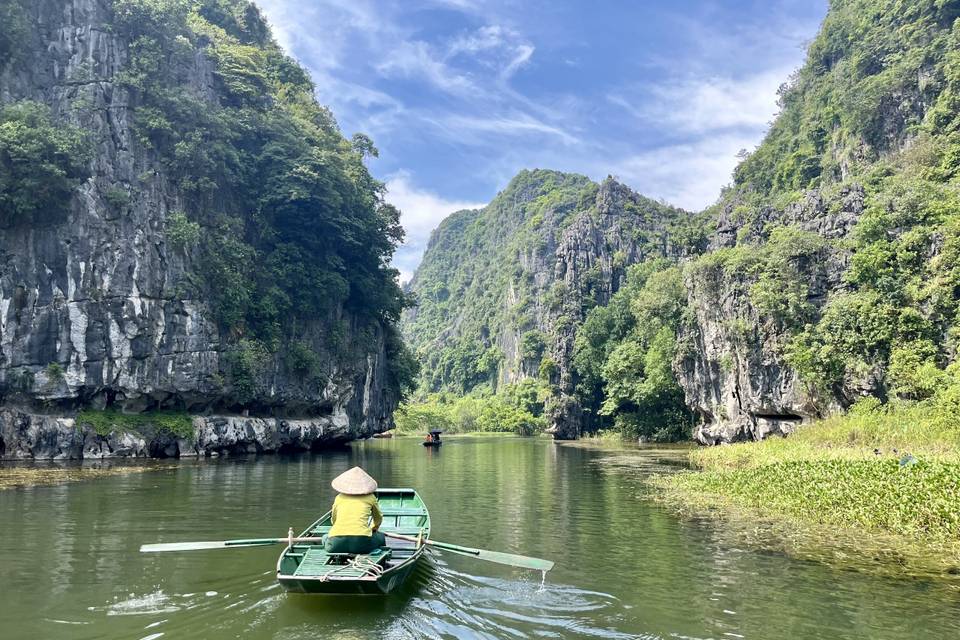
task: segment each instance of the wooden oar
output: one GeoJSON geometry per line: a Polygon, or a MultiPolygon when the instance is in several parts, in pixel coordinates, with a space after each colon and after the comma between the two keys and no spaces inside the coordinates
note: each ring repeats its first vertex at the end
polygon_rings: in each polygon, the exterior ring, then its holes
{"type": "Polygon", "coordinates": [[[281,538],[245,539],[220,541],[208,541],[148,544],[140,546],[140,552],[159,552],[182,551],[200,550],[241,547],[262,546],[286,543],[311,542],[321,542],[321,537],[310,537],[298,538],[287,537],[281,538]]]}
{"type": "MultiPolygon", "coordinates": [[[[421,542],[436,548],[455,553],[510,566],[533,569],[546,572],[553,568],[554,562],[547,560],[519,555],[473,548],[466,547],[427,539],[421,542]]],[[[383,531],[385,536],[417,543],[418,538],[383,531]]]]}

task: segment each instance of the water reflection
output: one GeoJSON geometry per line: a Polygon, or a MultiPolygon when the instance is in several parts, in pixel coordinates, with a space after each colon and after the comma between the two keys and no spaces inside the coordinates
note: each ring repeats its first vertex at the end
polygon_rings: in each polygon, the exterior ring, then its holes
{"type": "Polygon", "coordinates": [[[958,595],[936,583],[887,579],[847,572],[742,545],[721,524],[708,520],[682,520],[649,498],[642,476],[682,465],[683,451],[560,446],[547,441],[506,439],[447,440],[441,451],[422,447],[418,440],[395,439],[369,442],[319,456],[188,462],[154,473],[107,477],[88,483],[0,492],[0,624],[4,637],[83,638],[424,638],[942,638],[957,637],[958,595]],[[422,493],[434,518],[434,535],[438,540],[549,558],[558,564],[543,583],[540,574],[455,556],[430,555],[400,592],[390,597],[314,597],[282,593],[273,577],[277,548],[141,555],[136,548],[144,542],[283,535],[289,526],[300,527],[330,506],[329,480],[352,464],[362,464],[385,486],[414,486],[422,493]]]}

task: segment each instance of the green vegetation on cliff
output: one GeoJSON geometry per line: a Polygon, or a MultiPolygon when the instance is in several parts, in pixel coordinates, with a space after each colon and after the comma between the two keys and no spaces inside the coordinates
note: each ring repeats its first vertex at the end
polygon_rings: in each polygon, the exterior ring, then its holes
{"type": "Polygon", "coordinates": [[[534,262],[553,245],[572,216],[592,206],[598,186],[584,176],[541,170],[521,172],[484,210],[457,212],[441,223],[411,286],[419,301],[415,316],[405,324],[405,336],[424,362],[420,388],[425,391],[450,391],[463,395],[481,385],[495,391],[500,368],[506,358],[498,339],[508,330],[524,333],[521,358],[536,371],[544,351],[541,345],[534,345],[536,325],[534,304],[539,293],[534,280],[534,262]],[[531,264],[524,266],[525,256],[531,264]]]}
{"type": "Polygon", "coordinates": [[[678,499],[729,509],[746,509],[770,518],[900,536],[927,543],[960,543],[960,366],[957,361],[960,301],[960,1],[834,0],[820,33],[810,48],[807,63],[782,91],[782,112],[762,145],[741,164],[717,208],[722,223],[737,231],[735,241],[686,267],[700,292],[712,290],[718,303],[739,295],[763,326],[745,326],[743,343],[774,342],[773,354],[798,374],[813,405],[852,406],[849,411],[803,427],[787,438],[700,450],[690,456],[700,471],[663,479],[659,483],[678,499]],[[818,210],[814,224],[796,225],[804,208],[818,210]],[[829,225],[849,215],[850,233],[829,225]]]}
{"type": "MultiPolygon", "coordinates": [[[[797,190],[818,188],[829,212],[840,211],[850,189],[864,189],[864,207],[850,236],[837,240],[819,240],[821,247],[851,254],[842,285],[819,309],[806,304],[807,284],[822,261],[792,261],[800,268],[785,274],[771,291],[797,291],[799,305],[787,310],[789,337],[783,349],[786,362],[797,370],[815,397],[838,395],[844,404],[854,397],[853,388],[866,388],[879,397],[923,398],[929,396],[939,374],[955,355],[960,278],[955,257],[960,226],[960,54],[960,3],[937,0],[904,3],[887,0],[835,0],[820,33],[809,48],[807,63],[781,91],[782,112],[761,146],[736,169],[734,186],[722,200],[748,231],[741,243],[749,253],[756,244],[768,252],[781,232],[774,221],[750,238],[749,228],[761,219],[767,207],[800,199],[797,190]]],[[[748,263],[739,265],[738,274],[762,288],[765,278],[748,263]]],[[[771,316],[781,305],[752,300],[763,315],[771,316]]]]}
{"type": "Polygon", "coordinates": [[[73,192],[79,184],[89,176],[88,164],[92,154],[89,141],[82,131],[76,127],[54,122],[47,106],[33,102],[21,102],[0,107],[0,227],[19,225],[40,225],[65,218],[73,192]]]}
{"type": "Polygon", "coordinates": [[[113,28],[129,42],[129,62],[119,79],[132,93],[133,116],[140,143],[157,155],[186,197],[185,210],[171,214],[167,230],[171,244],[179,250],[198,254],[198,277],[182,284],[211,299],[219,321],[235,350],[229,373],[239,404],[249,397],[264,355],[281,354],[280,362],[293,363],[307,380],[319,374],[319,364],[298,357],[305,340],[335,354],[352,348],[337,337],[341,308],[360,319],[362,333],[386,332],[391,367],[389,382],[398,392],[409,388],[416,370],[394,327],[406,303],[388,259],[403,237],[398,210],[384,201],[385,188],[365,168],[364,157],[378,153],[368,138],[358,134],[352,141],[343,138],[331,113],[315,102],[313,85],[305,71],[279,49],[256,5],[243,0],[115,0],[113,28]],[[216,96],[193,81],[198,58],[210,66],[216,96]],[[326,319],[331,330],[320,336],[305,333],[316,317],[326,319]]]}
{"type": "Polygon", "coordinates": [[[114,432],[128,432],[142,435],[146,433],[162,433],[181,438],[191,438],[195,434],[191,416],[185,412],[159,411],[135,414],[124,413],[114,410],[99,410],[87,409],[80,412],[76,419],[77,426],[88,426],[101,436],[106,436],[114,432]]]}
{"type": "Polygon", "coordinates": [[[663,441],[688,439],[693,423],[693,417],[686,407],[682,391],[672,370],[677,348],[677,330],[687,303],[680,268],[667,260],[659,259],[630,267],[625,285],[613,297],[608,305],[591,310],[577,336],[575,344],[574,368],[578,375],[578,396],[585,408],[612,418],[612,426],[625,436],[663,441]]]}
{"type": "MultiPolygon", "coordinates": [[[[599,185],[580,175],[536,170],[522,172],[483,210],[458,212],[446,219],[434,233],[425,256],[410,286],[417,299],[417,308],[405,317],[403,332],[423,363],[417,398],[427,404],[407,411],[428,411],[458,403],[449,395],[427,397],[438,393],[469,397],[469,402],[522,407],[511,399],[512,390],[520,383],[539,386],[545,396],[529,412],[521,432],[546,425],[562,399],[574,396],[577,375],[572,362],[573,340],[587,316],[626,283],[629,265],[650,258],[693,253],[702,249],[706,235],[701,219],[642,197],[610,178],[599,185]]],[[[632,407],[631,419],[618,420],[616,425],[627,433],[665,438],[688,430],[689,416],[653,417],[649,426],[641,416],[653,407],[675,409],[680,388],[661,380],[668,365],[672,326],[668,321],[662,334],[641,337],[642,350],[659,377],[644,390],[621,388],[620,405],[632,407]]],[[[590,395],[585,423],[576,425],[577,430],[602,428],[604,419],[596,417],[603,401],[593,396],[601,388],[593,379],[580,387],[581,395],[590,395]]],[[[613,367],[630,368],[636,384],[643,384],[642,355],[621,350],[611,364],[610,377],[620,377],[613,367]]],[[[678,271],[672,271],[674,285],[679,286],[678,271]]]]}

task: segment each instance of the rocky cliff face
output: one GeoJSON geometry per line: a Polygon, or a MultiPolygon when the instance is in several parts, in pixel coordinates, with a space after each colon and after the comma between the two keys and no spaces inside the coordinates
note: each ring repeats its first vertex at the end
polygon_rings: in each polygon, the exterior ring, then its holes
{"type": "MultiPolygon", "coordinates": [[[[792,334],[791,328],[759,311],[749,293],[757,275],[720,269],[705,278],[702,270],[688,269],[686,284],[690,314],[678,339],[687,346],[674,365],[678,381],[684,390],[688,406],[702,418],[693,435],[700,444],[716,444],[741,440],[759,440],[771,435],[787,435],[804,422],[848,407],[858,396],[816,396],[782,356],[792,334]]],[[[732,250],[739,244],[765,244],[769,229],[782,226],[804,230],[826,240],[814,255],[799,257],[794,261],[805,301],[812,306],[814,315],[820,313],[830,295],[849,289],[843,277],[849,265],[850,254],[840,243],[851,232],[864,208],[864,190],[857,186],[841,190],[830,202],[817,190],[806,192],[801,200],[780,210],[766,206],[756,218],[746,223],[735,218],[736,202],[727,203],[718,214],[716,231],[711,238],[710,251],[732,250]]],[[[865,395],[876,389],[860,389],[865,395]]]]}
{"type": "Polygon", "coordinates": [[[358,432],[347,414],[343,412],[324,417],[306,419],[262,418],[238,416],[197,416],[193,418],[193,435],[180,435],[149,428],[137,431],[120,429],[101,434],[72,417],[33,414],[17,410],[0,410],[0,460],[49,460],[204,457],[231,455],[312,451],[344,443],[357,438],[358,432]]]}
{"type": "Polygon", "coordinates": [[[886,0],[834,0],[804,64],[779,90],[781,112],[763,142],[736,167],[733,183],[706,212],[714,227],[707,242],[691,251],[677,211],[645,201],[610,180],[587,196],[582,182],[566,192],[558,183],[528,191],[531,175],[543,186],[548,173],[524,173],[484,211],[459,217],[427,255],[413,285],[423,305],[405,329],[426,358],[425,388],[464,392],[484,382],[490,369],[499,385],[537,375],[550,378],[553,428],[558,437],[572,437],[592,426],[591,413],[605,412],[624,433],[674,435],[689,428],[685,412],[668,403],[678,382],[687,408],[700,418],[691,433],[700,443],[715,444],[789,434],[800,424],[847,409],[864,397],[912,402],[929,398],[957,361],[960,309],[960,11],[960,3],[923,0],[905,4],[886,0]],[[624,267],[654,255],[669,258],[660,281],[635,269],[637,288],[624,279],[624,267]],[[666,405],[662,415],[676,427],[665,431],[650,424],[648,413],[666,405]],[[571,369],[571,350],[577,333],[587,338],[578,344],[578,366],[571,369]],[[486,232],[484,221],[508,232],[509,240],[486,232]],[[486,363],[472,373],[464,362],[486,363]],[[608,307],[583,319],[596,304],[608,307]],[[663,332],[651,336],[639,323],[663,332]]]}
{"type": "Polygon", "coordinates": [[[484,211],[457,213],[440,225],[410,286],[419,299],[419,306],[405,317],[404,333],[425,361],[422,385],[429,391],[450,390],[464,393],[479,385],[498,387],[537,378],[549,386],[551,398],[547,404],[552,433],[559,439],[577,438],[589,419],[572,397],[576,380],[571,366],[577,329],[591,307],[606,304],[623,283],[628,266],[655,257],[678,257],[688,250],[672,241],[667,228],[691,217],[687,213],[646,199],[611,178],[598,185],[581,176],[547,171],[522,172],[484,211]],[[479,361],[480,367],[464,376],[462,372],[479,361]]]}
{"type": "MultiPolygon", "coordinates": [[[[0,103],[30,100],[49,105],[55,120],[82,128],[94,149],[89,178],[79,187],[65,211],[33,224],[8,224],[0,230],[0,402],[48,414],[42,417],[9,411],[0,412],[0,450],[13,457],[76,456],[103,450],[103,442],[74,429],[70,419],[57,416],[82,407],[114,407],[130,413],[163,408],[201,413],[249,408],[265,414],[317,416],[312,436],[290,436],[297,441],[318,442],[370,434],[388,428],[397,397],[388,387],[386,347],[382,328],[368,326],[341,307],[309,326],[310,347],[320,354],[322,373],[308,377],[278,356],[263,354],[252,398],[240,402],[228,379],[230,344],[202,292],[187,286],[197,270],[198,250],[173,246],[168,231],[171,214],[188,209],[187,197],[166,166],[136,133],[131,108],[136,96],[117,78],[129,68],[131,43],[110,27],[115,10],[110,0],[41,0],[24,4],[27,26],[15,60],[0,61],[0,103]],[[70,445],[34,445],[49,432],[70,432],[70,445]],[[363,346],[358,349],[331,351],[324,338],[336,329],[340,344],[363,346]],[[325,431],[319,424],[337,425],[325,431]]],[[[192,60],[182,90],[216,104],[218,97],[212,61],[200,51],[192,60]]],[[[197,441],[179,451],[210,451],[212,418],[199,426],[197,441]]],[[[270,419],[261,423],[260,431],[282,433],[281,423],[270,419]]],[[[142,440],[129,446],[139,454],[149,449],[142,440]]]]}
{"type": "Polygon", "coordinates": [[[686,270],[691,316],[684,325],[675,370],[689,405],[702,417],[694,437],[706,445],[789,433],[801,423],[842,411],[863,397],[915,401],[929,397],[938,375],[956,361],[957,286],[953,267],[957,200],[958,61],[955,50],[960,37],[960,8],[957,3],[915,2],[906,11],[894,2],[862,0],[836,0],[809,52],[807,62],[781,89],[781,113],[764,142],[735,170],[733,187],[721,196],[710,253],[686,270]]]}

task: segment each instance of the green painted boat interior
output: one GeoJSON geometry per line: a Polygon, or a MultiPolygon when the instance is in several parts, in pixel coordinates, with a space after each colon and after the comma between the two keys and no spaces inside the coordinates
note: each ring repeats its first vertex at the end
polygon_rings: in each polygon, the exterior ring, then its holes
{"type": "MultiPolygon", "coordinates": [[[[354,580],[375,580],[376,576],[368,570],[369,565],[376,564],[383,568],[383,573],[388,573],[403,566],[421,552],[416,543],[387,537],[387,547],[368,554],[331,554],[326,552],[319,540],[329,532],[332,526],[331,516],[328,512],[302,532],[298,537],[318,537],[318,543],[296,543],[283,552],[278,565],[278,575],[305,579],[354,580]]],[[[425,504],[415,490],[410,488],[380,489],[376,493],[383,517],[380,531],[428,539],[430,531],[430,516],[425,504]]]]}

